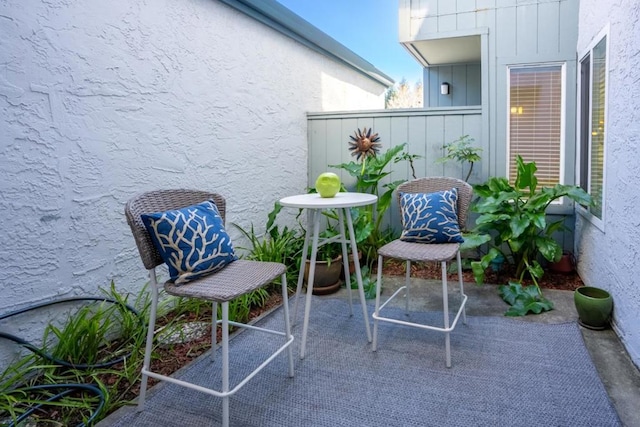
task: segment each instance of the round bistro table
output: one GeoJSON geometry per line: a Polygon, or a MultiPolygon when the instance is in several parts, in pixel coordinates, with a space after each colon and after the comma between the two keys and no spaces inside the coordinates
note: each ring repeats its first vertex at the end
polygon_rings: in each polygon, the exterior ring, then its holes
{"type": "Polygon", "coordinates": [[[331,242],[341,242],[342,250],[345,280],[349,300],[350,314],[353,315],[347,245],[349,244],[353,256],[355,271],[368,341],[372,342],[360,265],[358,258],[358,252],[350,209],[373,204],[377,202],[377,196],[372,194],[349,192],[341,192],[330,198],[324,198],[317,194],[303,194],[286,197],[279,201],[282,206],[302,209],[306,209],[308,214],[308,224],[305,236],[299,276],[297,282],[293,324],[297,318],[298,298],[301,293],[304,270],[309,248],[309,242],[311,238],[311,255],[306,296],[302,338],[300,356],[301,360],[305,356],[306,340],[311,306],[312,286],[314,282],[315,266],[318,247],[331,242]],[[339,228],[339,235],[327,239],[319,240],[320,217],[324,209],[334,209],[338,212],[339,228]],[[345,228],[345,216],[348,230],[348,240],[345,228]]]}

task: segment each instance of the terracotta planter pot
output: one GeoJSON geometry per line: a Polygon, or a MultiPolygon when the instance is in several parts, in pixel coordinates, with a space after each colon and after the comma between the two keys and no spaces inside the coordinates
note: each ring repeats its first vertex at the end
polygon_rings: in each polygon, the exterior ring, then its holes
{"type": "MultiPolygon", "coordinates": [[[[312,293],[315,295],[323,295],[336,292],[340,286],[340,274],[343,267],[342,260],[342,256],[338,256],[329,263],[326,261],[321,261],[317,260],[315,265],[314,280],[312,293]]],[[[308,280],[310,261],[308,259],[305,265],[304,280],[308,285],[308,280]]]]}
{"type": "Polygon", "coordinates": [[[575,262],[574,259],[573,254],[564,252],[563,254],[558,262],[553,262],[549,264],[549,268],[553,271],[563,273],[571,273],[574,269],[575,262]]]}
{"type": "Polygon", "coordinates": [[[608,327],[613,308],[613,300],[610,294],[605,290],[593,287],[584,286],[574,290],[574,300],[579,319],[579,323],[583,326],[590,329],[601,330],[608,327]]]}
{"type": "MultiPolygon", "coordinates": [[[[351,275],[355,274],[355,267],[352,254],[350,250],[348,253],[349,265],[349,272],[351,275]]],[[[361,262],[362,256],[362,252],[358,250],[358,257],[360,264],[361,262]]],[[[340,278],[344,280],[344,269],[343,267],[340,273],[340,278]]]]}

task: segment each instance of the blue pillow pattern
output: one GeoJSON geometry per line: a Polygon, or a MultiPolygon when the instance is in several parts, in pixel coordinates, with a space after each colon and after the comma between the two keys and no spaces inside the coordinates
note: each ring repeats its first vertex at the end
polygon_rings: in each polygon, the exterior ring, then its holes
{"type": "Polygon", "coordinates": [[[459,227],[457,211],[457,202],[458,196],[456,187],[448,190],[431,193],[401,193],[400,202],[401,206],[403,230],[400,239],[407,242],[430,243],[463,243],[463,239],[459,227]]]}
{"type": "Polygon", "coordinates": [[[144,224],[151,236],[153,242],[168,267],[171,279],[176,285],[183,284],[200,277],[220,270],[230,263],[237,259],[231,240],[224,227],[223,221],[215,204],[211,200],[202,203],[180,209],[141,215],[144,224]]]}

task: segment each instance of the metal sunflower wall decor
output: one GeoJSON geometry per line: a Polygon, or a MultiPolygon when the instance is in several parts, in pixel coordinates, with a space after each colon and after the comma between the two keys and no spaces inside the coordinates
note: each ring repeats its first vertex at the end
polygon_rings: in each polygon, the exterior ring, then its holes
{"type": "Polygon", "coordinates": [[[367,157],[374,157],[378,154],[381,145],[380,138],[377,133],[372,135],[372,129],[364,127],[361,131],[358,127],[354,135],[350,136],[349,146],[349,150],[352,151],[351,155],[356,157],[358,161],[362,158],[363,163],[366,161],[367,157]]]}

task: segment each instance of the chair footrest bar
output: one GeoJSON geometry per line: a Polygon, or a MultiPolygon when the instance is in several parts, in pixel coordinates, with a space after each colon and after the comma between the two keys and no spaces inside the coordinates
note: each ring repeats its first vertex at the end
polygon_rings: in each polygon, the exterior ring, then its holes
{"type": "Polygon", "coordinates": [[[144,368],[142,370],[142,374],[162,381],[166,381],[181,386],[201,392],[218,397],[227,397],[233,395],[267,365],[276,357],[292,344],[294,340],[293,335],[289,340],[254,370],[235,386],[234,388],[227,392],[222,392],[212,389],[204,387],[188,382],[183,381],[172,377],[156,373],[144,368]]]}
{"type": "MultiPolygon", "coordinates": [[[[228,324],[239,328],[248,329],[262,332],[280,336],[286,336],[286,332],[277,331],[263,328],[252,325],[241,323],[240,323],[233,321],[228,321],[228,324]]],[[[222,320],[217,320],[216,323],[218,325],[222,323],[222,320]]]]}
{"type": "MultiPolygon", "coordinates": [[[[402,286],[397,290],[381,305],[380,306],[378,310],[379,312],[389,303],[402,291],[406,289],[406,286],[402,286]]],[[[373,317],[376,318],[375,314],[375,312],[373,317]]]]}
{"type": "Polygon", "coordinates": [[[433,330],[441,332],[450,332],[456,327],[458,319],[463,311],[466,304],[468,298],[466,294],[462,294],[463,298],[455,316],[454,320],[449,328],[443,328],[434,326],[415,323],[391,318],[384,317],[380,315],[382,311],[386,304],[390,302],[404,287],[402,287],[395,292],[387,301],[379,307],[378,314],[373,313],[373,319],[385,322],[420,328],[422,329],[433,330]]]}

